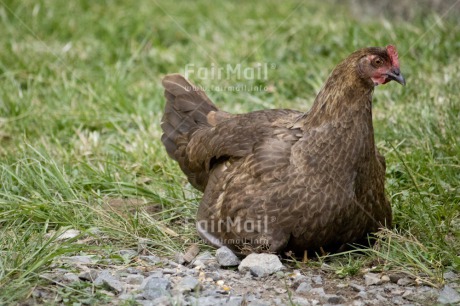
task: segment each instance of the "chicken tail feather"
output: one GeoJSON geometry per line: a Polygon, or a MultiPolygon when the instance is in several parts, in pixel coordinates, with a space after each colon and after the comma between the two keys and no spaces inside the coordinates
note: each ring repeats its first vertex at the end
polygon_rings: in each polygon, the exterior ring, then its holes
{"type": "Polygon", "coordinates": [[[187,140],[181,136],[190,135],[195,130],[204,126],[212,126],[208,121],[208,114],[213,111],[217,113],[218,109],[201,89],[191,83],[182,76],[178,74],[167,75],[162,81],[162,84],[165,89],[166,104],[164,114],[162,120],[161,127],[163,131],[162,140],[170,157],[176,160],[175,153],[181,143],[186,145],[187,140]]]}

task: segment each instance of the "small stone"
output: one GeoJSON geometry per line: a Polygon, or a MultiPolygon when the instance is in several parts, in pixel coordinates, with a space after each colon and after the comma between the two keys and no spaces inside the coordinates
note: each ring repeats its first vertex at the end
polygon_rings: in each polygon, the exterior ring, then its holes
{"type": "Polygon", "coordinates": [[[153,264],[157,264],[161,262],[161,259],[159,257],[152,255],[148,255],[150,256],[139,256],[139,260],[140,259],[148,263],[153,264]]]}
{"type": "Polygon", "coordinates": [[[69,272],[62,275],[62,280],[69,283],[80,282],[80,278],[74,273],[69,272]]]}
{"type": "Polygon", "coordinates": [[[259,266],[252,266],[254,267],[250,267],[250,271],[252,276],[257,277],[263,277],[268,275],[263,267],[259,266]]]}
{"type": "Polygon", "coordinates": [[[247,273],[241,278],[244,280],[251,280],[252,278],[251,272],[249,271],[245,272],[247,273]]]}
{"type": "Polygon", "coordinates": [[[355,283],[350,283],[349,285],[353,290],[357,292],[364,291],[365,291],[365,287],[355,283]]]}
{"type": "Polygon", "coordinates": [[[399,279],[404,278],[405,276],[404,274],[400,273],[393,273],[395,274],[390,274],[389,277],[391,282],[393,283],[397,283],[399,279]]]}
{"type": "Polygon", "coordinates": [[[318,285],[322,285],[323,283],[322,277],[320,275],[316,275],[312,277],[312,279],[313,283],[318,285]]]}
{"type": "Polygon", "coordinates": [[[138,252],[134,250],[120,250],[119,249],[118,254],[124,258],[125,258],[129,259],[134,257],[138,255],[138,252]]]}
{"type": "Polygon", "coordinates": [[[178,271],[175,269],[166,268],[161,271],[165,274],[176,274],[178,271]]]}
{"type": "Polygon", "coordinates": [[[144,276],[142,275],[128,275],[126,278],[126,283],[133,285],[138,285],[142,284],[144,280],[144,276]]]}
{"type": "Polygon", "coordinates": [[[138,269],[133,267],[128,267],[126,270],[127,273],[132,274],[139,274],[142,272],[138,269]]]}
{"type": "Polygon", "coordinates": [[[406,300],[405,302],[401,296],[396,296],[392,298],[391,299],[392,304],[397,305],[403,305],[407,303],[406,300]]]}
{"type": "Polygon", "coordinates": [[[92,256],[86,256],[82,255],[84,256],[78,256],[64,257],[60,258],[65,262],[71,264],[90,264],[95,263],[95,260],[93,260],[92,256]]]}
{"type": "Polygon", "coordinates": [[[394,289],[390,291],[391,293],[391,295],[397,296],[401,295],[406,291],[402,289],[394,289]]]}
{"type": "Polygon", "coordinates": [[[123,290],[123,286],[121,282],[107,270],[101,272],[94,282],[95,285],[103,285],[107,287],[109,289],[118,293],[121,293],[123,290]]]}
{"type": "Polygon", "coordinates": [[[184,255],[181,253],[180,252],[176,252],[174,255],[174,261],[179,264],[181,264],[181,265],[185,263],[184,255]]]}
{"type": "Polygon", "coordinates": [[[281,294],[283,294],[287,292],[288,291],[284,288],[276,287],[273,289],[276,293],[281,294]]]}
{"type": "Polygon", "coordinates": [[[141,254],[146,254],[148,251],[148,246],[150,242],[150,240],[146,238],[139,238],[137,248],[138,253],[141,254]]]}
{"type": "Polygon", "coordinates": [[[302,275],[299,270],[294,270],[288,273],[287,272],[287,276],[290,278],[288,279],[294,280],[301,276],[302,276],[302,275]]]}
{"type": "Polygon", "coordinates": [[[201,272],[198,270],[200,269],[188,269],[186,272],[187,275],[192,276],[196,276],[201,274],[201,273],[205,273],[201,271],[201,272]]]}
{"type": "Polygon", "coordinates": [[[398,285],[390,282],[390,283],[385,284],[384,287],[384,288],[388,290],[385,291],[392,291],[390,290],[401,288],[398,285]]]}
{"type": "Polygon", "coordinates": [[[174,261],[170,260],[168,260],[167,263],[169,266],[176,268],[182,267],[184,265],[179,264],[174,261]]]}
{"type": "Polygon", "coordinates": [[[194,260],[193,265],[194,268],[199,270],[200,269],[204,269],[206,265],[200,260],[194,260]]]}
{"type": "Polygon", "coordinates": [[[275,298],[271,301],[276,305],[282,305],[282,299],[280,298],[275,298]]]}
{"type": "Polygon", "coordinates": [[[260,294],[248,293],[245,298],[246,302],[253,302],[260,299],[261,298],[260,294]]]}
{"type": "Polygon", "coordinates": [[[333,268],[328,264],[324,262],[321,265],[320,269],[327,272],[329,271],[333,271],[335,269],[333,268]]]}
{"type": "Polygon", "coordinates": [[[224,300],[224,299],[221,298],[216,296],[204,296],[196,298],[197,297],[190,296],[188,299],[188,304],[193,305],[207,306],[222,305],[224,300]]]}
{"type": "Polygon", "coordinates": [[[397,282],[398,285],[401,286],[405,286],[414,285],[415,283],[415,281],[414,280],[407,277],[402,277],[404,278],[400,278],[397,282]]]}
{"type": "Polygon", "coordinates": [[[162,305],[161,302],[159,304],[155,304],[158,303],[156,298],[154,301],[146,300],[136,300],[136,303],[142,306],[166,306],[167,305],[169,306],[169,304],[164,304],[162,305]]]}
{"type": "Polygon", "coordinates": [[[210,252],[206,251],[198,255],[191,263],[193,267],[199,267],[203,269],[204,268],[208,266],[213,266],[211,265],[216,264],[216,259],[210,252]]]}
{"type": "Polygon", "coordinates": [[[144,281],[145,285],[140,287],[143,290],[142,297],[148,300],[152,300],[158,298],[162,296],[167,295],[167,290],[170,289],[171,285],[170,281],[166,279],[162,278],[154,277],[149,277],[145,280],[144,281]]]}
{"type": "Polygon", "coordinates": [[[426,286],[423,286],[418,288],[418,294],[415,295],[416,300],[420,302],[422,302],[427,299],[435,301],[439,295],[439,290],[437,290],[434,288],[426,286]]]}
{"type": "Polygon", "coordinates": [[[214,281],[217,281],[221,279],[221,274],[220,276],[219,272],[215,271],[213,272],[206,272],[205,274],[206,278],[210,278],[214,281]]]}
{"type": "Polygon", "coordinates": [[[32,296],[36,298],[46,298],[48,297],[48,293],[47,295],[46,291],[38,289],[34,289],[32,293],[32,296]]]}
{"type": "Polygon", "coordinates": [[[364,275],[365,283],[366,286],[377,285],[381,284],[382,282],[382,281],[378,274],[372,273],[368,273],[364,275]]]}
{"type": "Polygon", "coordinates": [[[153,300],[153,306],[164,306],[183,305],[187,305],[182,295],[174,296],[164,295],[153,300]]]}
{"type": "Polygon", "coordinates": [[[224,267],[235,266],[239,265],[241,261],[239,259],[228,247],[224,246],[223,246],[216,251],[216,258],[219,265],[224,267]]]}
{"type": "Polygon", "coordinates": [[[324,296],[325,294],[325,292],[323,288],[321,287],[317,287],[319,288],[314,288],[310,290],[310,293],[321,296],[324,296]]]}
{"type": "Polygon", "coordinates": [[[87,233],[94,236],[102,236],[103,233],[101,229],[97,227],[91,227],[86,230],[86,234],[87,233]]]}
{"type": "MultiPolygon", "coordinates": [[[[53,283],[60,283],[62,280],[62,276],[59,274],[57,273],[45,272],[40,274],[40,278],[45,279],[53,283]]],[[[1,290],[0,292],[1,294],[1,290]]]]}
{"type": "Polygon", "coordinates": [[[243,305],[243,297],[235,296],[230,296],[223,305],[228,306],[239,306],[243,305]]]}
{"type": "Polygon", "coordinates": [[[292,283],[293,288],[297,288],[301,283],[306,282],[311,284],[312,281],[311,278],[304,275],[299,275],[301,274],[297,275],[296,276],[293,281],[293,285],[292,283]]]}
{"type": "Polygon", "coordinates": [[[384,283],[390,282],[390,277],[388,275],[384,275],[381,277],[381,281],[384,283]]]}
{"type": "Polygon", "coordinates": [[[341,296],[337,295],[327,295],[326,299],[327,303],[334,304],[342,304],[346,302],[345,298],[341,296]]]}
{"type": "Polygon", "coordinates": [[[301,283],[300,283],[295,292],[301,294],[305,294],[311,291],[312,289],[312,285],[308,282],[303,282],[301,283]]]}
{"type": "Polygon", "coordinates": [[[184,292],[197,291],[200,287],[200,283],[196,278],[188,276],[188,277],[183,278],[175,288],[177,290],[180,292],[184,292]]]}
{"type": "Polygon", "coordinates": [[[206,251],[202,253],[197,256],[196,259],[204,261],[204,262],[209,261],[215,260],[215,257],[208,251],[206,251]]]}
{"type": "Polygon", "coordinates": [[[80,230],[70,229],[65,231],[56,238],[57,241],[67,240],[73,238],[78,237],[76,236],[80,235],[80,230]]]}
{"type": "Polygon", "coordinates": [[[460,294],[454,289],[448,285],[445,285],[443,289],[440,293],[438,297],[437,301],[442,304],[453,304],[460,303],[460,294]]]}
{"type": "Polygon", "coordinates": [[[311,305],[309,301],[308,300],[308,299],[301,297],[294,297],[293,302],[294,305],[303,306],[309,306],[311,305]]]}
{"type": "Polygon", "coordinates": [[[199,253],[200,249],[198,245],[196,244],[192,244],[187,250],[183,256],[184,261],[188,263],[190,263],[199,253]]]}
{"type": "Polygon", "coordinates": [[[92,269],[91,270],[82,272],[78,275],[79,279],[92,282],[96,280],[99,274],[100,273],[96,270],[92,269]]]}
{"type": "Polygon", "coordinates": [[[277,255],[269,254],[261,253],[263,254],[257,254],[253,253],[244,258],[241,262],[238,268],[239,271],[242,272],[249,270],[253,274],[257,274],[258,278],[259,277],[272,274],[284,268],[277,255]]]}
{"type": "Polygon", "coordinates": [[[247,304],[249,306],[269,306],[272,304],[268,302],[263,300],[254,300],[256,301],[252,301],[247,304]]]}
{"type": "Polygon", "coordinates": [[[460,276],[458,275],[452,271],[448,271],[444,273],[443,274],[443,278],[446,280],[450,280],[448,281],[454,280],[460,276]]]}
{"type": "Polygon", "coordinates": [[[115,296],[114,293],[113,293],[110,291],[105,290],[101,289],[100,291],[99,289],[99,292],[107,296],[113,297],[115,296]]]}
{"type": "Polygon", "coordinates": [[[120,295],[119,294],[118,299],[123,300],[134,300],[135,298],[134,294],[130,293],[125,293],[120,295]]]}
{"type": "Polygon", "coordinates": [[[413,298],[414,292],[411,290],[404,290],[406,291],[402,294],[402,298],[409,300],[413,300],[413,298]]]}
{"type": "Polygon", "coordinates": [[[286,275],[283,271],[277,271],[275,274],[276,278],[280,279],[284,279],[286,275]]]}
{"type": "MultiPolygon", "coordinates": [[[[265,297],[264,296],[260,296],[259,299],[250,303],[248,303],[248,306],[269,306],[274,305],[271,302],[270,298],[266,299],[262,299],[265,297]]],[[[279,305],[281,304],[277,304],[275,305],[279,305]]]]}
{"type": "Polygon", "coordinates": [[[159,270],[154,271],[150,272],[151,273],[147,276],[151,278],[153,277],[162,278],[164,274],[163,271],[159,270]]]}
{"type": "Polygon", "coordinates": [[[227,285],[223,285],[221,288],[221,292],[225,294],[229,294],[232,289],[231,287],[227,285]]]}

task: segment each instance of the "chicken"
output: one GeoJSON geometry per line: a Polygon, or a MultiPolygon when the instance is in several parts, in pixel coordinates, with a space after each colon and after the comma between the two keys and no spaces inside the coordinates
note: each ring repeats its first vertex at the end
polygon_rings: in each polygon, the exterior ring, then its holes
{"type": "Polygon", "coordinates": [[[285,109],[264,110],[235,115],[219,110],[203,92],[178,74],[167,75],[162,81],[167,102],[161,126],[163,130],[162,141],[170,157],[177,161],[191,184],[204,193],[198,209],[196,224],[199,235],[208,243],[216,247],[227,246],[237,253],[264,252],[281,253],[291,251],[300,255],[306,252],[335,252],[346,249],[350,244],[365,242],[369,234],[383,227],[390,227],[392,220],[391,206],[385,195],[385,158],[376,150],[372,120],[372,96],[375,86],[393,81],[405,85],[405,80],[401,74],[396,47],[390,46],[365,48],[354,52],[335,68],[318,94],[311,109],[306,113],[285,109]]]}

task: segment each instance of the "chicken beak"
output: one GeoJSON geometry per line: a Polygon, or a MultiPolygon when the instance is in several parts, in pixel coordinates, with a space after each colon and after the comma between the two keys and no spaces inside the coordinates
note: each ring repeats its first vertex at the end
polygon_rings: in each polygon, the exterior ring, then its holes
{"type": "Polygon", "coordinates": [[[388,78],[391,80],[393,80],[404,86],[405,86],[406,82],[405,79],[401,73],[399,68],[392,68],[387,74],[388,78]]]}

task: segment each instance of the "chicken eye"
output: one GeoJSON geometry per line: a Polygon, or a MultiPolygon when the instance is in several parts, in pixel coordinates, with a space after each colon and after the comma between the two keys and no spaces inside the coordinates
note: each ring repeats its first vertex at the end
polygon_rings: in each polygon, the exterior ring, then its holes
{"type": "Polygon", "coordinates": [[[377,66],[381,66],[383,64],[383,60],[380,58],[376,58],[374,61],[375,65],[377,66]]]}

